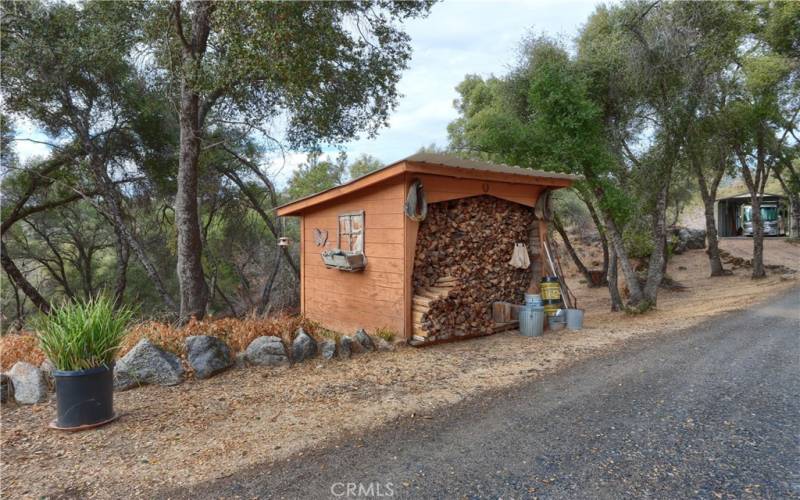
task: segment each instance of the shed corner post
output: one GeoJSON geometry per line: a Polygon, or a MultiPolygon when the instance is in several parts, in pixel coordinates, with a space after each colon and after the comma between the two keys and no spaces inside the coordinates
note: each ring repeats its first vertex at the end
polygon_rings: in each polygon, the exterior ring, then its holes
{"type": "MultiPolygon", "coordinates": [[[[403,216],[404,248],[403,307],[403,334],[406,341],[410,341],[413,336],[413,324],[412,305],[414,291],[413,288],[413,273],[416,248],[416,242],[420,223],[409,219],[404,213],[403,216]]],[[[403,174],[404,176],[404,195],[408,193],[408,190],[413,180],[413,175],[407,172],[403,174]]],[[[401,203],[405,204],[405,196],[401,203]]]]}
{"type": "Polygon", "coordinates": [[[301,214],[299,215],[300,221],[299,252],[300,254],[300,303],[301,314],[306,315],[306,305],[305,296],[306,292],[305,279],[306,275],[305,258],[305,217],[301,214]]]}

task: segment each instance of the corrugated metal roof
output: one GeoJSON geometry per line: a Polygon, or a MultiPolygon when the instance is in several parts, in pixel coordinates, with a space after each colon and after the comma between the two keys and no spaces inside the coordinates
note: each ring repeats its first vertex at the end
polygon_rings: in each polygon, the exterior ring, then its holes
{"type": "Polygon", "coordinates": [[[567,174],[536,170],[504,164],[498,164],[484,161],[465,159],[449,155],[430,153],[418,153],[394,163],[394,164],[404,161],[439,165],[483,171],[504,173],[536,177],[559,179],[578,180],[583,177],[567,174]]]}
{"type": "Polygon", "coordinates": [[[479,171],[519,175],[529,177],[538,177],[548,179],[571,180],[580,180],[584,177],[567,174],[536,170],[503,164],[497,164],[485,161],[471,160],[443,154],[429,153],[418,153],[411,156],[398,160],[378,169],[351,180],[345,183],[292,201],[279,206],[276,210],[319,196],[330,191],[336,190],[362,180],[404,162],[408,162],[442,166],[479,171]]]}
{"type": "MultiPolygon", "coordinates": [[[[749,200],[751,196],[749,192],[746,191],[741,193],[716,199],[716,201],[721,201],[739,199],[745,199],[749,200]]],[[[764,193],[760,198],[769,198],[773,197],[778,198],[784,198],[785,195],[770,193],[764,193]]]]}

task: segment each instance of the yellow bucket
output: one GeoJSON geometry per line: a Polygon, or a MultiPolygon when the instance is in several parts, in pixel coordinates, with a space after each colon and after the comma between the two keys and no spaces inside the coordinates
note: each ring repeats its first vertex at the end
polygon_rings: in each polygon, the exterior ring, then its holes
{"type": "Polygon", "coordinates": [[[560,284],[557,277],[548,276],[542,278],[540,285],[540,290],[545,312],[549,316],[554,315],[557,310],[561,308],[562,304],[561,295],[560,284]]]}

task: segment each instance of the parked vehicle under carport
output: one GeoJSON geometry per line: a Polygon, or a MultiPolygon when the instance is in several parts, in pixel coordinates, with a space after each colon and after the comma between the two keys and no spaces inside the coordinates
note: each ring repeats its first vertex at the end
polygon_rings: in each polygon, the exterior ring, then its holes
{"type": "MultiPolygon", "coordinates": [[[[760,209],[763,228],[763,234],[766,236],[780,236],[785,234],[785,229],[784,220],[780,212],[779,206],[776,202],[775,204],[762,205],[760,209]]],[[[742,230],[744,235],[749,236],[753,236],[754,232],[754,227],[752,217],[752,207],[750,204],[742,205],[742,230]]]]}

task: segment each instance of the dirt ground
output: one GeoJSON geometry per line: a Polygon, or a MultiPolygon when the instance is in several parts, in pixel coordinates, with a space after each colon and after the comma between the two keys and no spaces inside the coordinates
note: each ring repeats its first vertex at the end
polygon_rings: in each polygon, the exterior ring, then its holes
{"type": "MultiPolygon", "coordinates": [[[[764,263],[767,265],[779,265],[794,269],[800,268],[800,244],[789,242],[784,238],[772,237],[764,237],[764,263]]],[[[752,258],[753,250],[753,238],[749,237],[732,237],[728,238],[721,238],[719,242],[720,248],[733,256],[748,260],[752,258]]]]}
{"type": "MultiPolygon", "coordinates": [[[[608,312],[607,290],[586,288],[575,280],[572,286],[586,312],[584,331],[550,333],[538,338],[526,338],[510,332],[473,340],[418,349],[404,347],[392,352],[359,355],[349,362],[336,361],[325,363],[317,360],[289,369],[252,368],[231,371],[205,381],[191,380],[177,387],[147,387],[116,394],[115,404],[122,417],[116,423],[93,431],[73,434],[49,430],[46,425],[54,416],[54,401],[33,406],[5,408],[2,415],[2,495],[9,498],[27,498],[65,495],[86,498],[148,497],[161,488],[189,485],[208,479],[223,477],[252,464],[284,460],[309,448],[330,445],[345,436],[357,441],[400,417],[424,418],[431,410],[551,372],[644,335],[654,335],[693,326],[711,315],[739,309],[783,292],[800,283],[796,275],[773,274],[762,280],[751,281],[748,268],[737,269],[732,276],[707,280],[707,260],[703,251],[692,251],[671,260],[669,275],[688,287],[682,291],[661,291],[657,310],[637,317],[608,312]]],[[[800,247],[794,247],[794,266],[800,261],[800,247]]]]}

